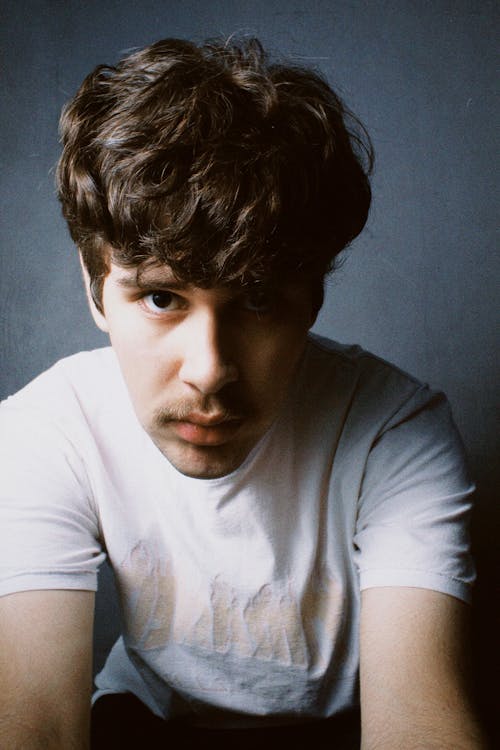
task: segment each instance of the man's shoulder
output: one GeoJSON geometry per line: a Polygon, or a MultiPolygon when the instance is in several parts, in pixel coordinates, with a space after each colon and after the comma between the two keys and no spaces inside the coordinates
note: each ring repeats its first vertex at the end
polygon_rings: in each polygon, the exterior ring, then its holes
{"type": "Polygon", "coordinates": [[[356,344],[344,344],[316,334],[309,334],[307,357],[313,368],[321,372],[343,373],[349,382],[355,382],[360,386],[379,388],[385,382],[389,381],[392,387],[399,387],[404,391],[413,392],[421,388],[423,384],[419,379],[384,358],[369,351],[356,344]]]}
{"type": "Polygon", "coordinates": [[[433,404],[435,400],[443,400],[443,395],[412,375],[381,357],[370,352],[357,345],[345,345],[313,334],[309,339],[303,366],[299,378],[299,409],[312,413],[324,412],[330,414],[341,414],[344,421],[349,417],[350,424],[357,424],[366,432],[370,424],[379,431],[396,415],[410,413],[433,404]]]}

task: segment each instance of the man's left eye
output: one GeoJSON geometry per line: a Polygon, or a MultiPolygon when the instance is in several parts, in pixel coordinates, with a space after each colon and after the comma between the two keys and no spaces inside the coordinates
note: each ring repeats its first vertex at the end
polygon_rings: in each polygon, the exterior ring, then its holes
{"type": "Polygon", "coordinates": [[[272,300],[270,292],[265,289],[253,289],[244,294],[243,301],[243,306],[250,311],[262,314],[268,313],[272,308],[272,300]]]}
{"type": "Polygon", "coordinates": [[[142,299],[146,307],[152,312],[161,312],[167,310],[177,309],[179,302],[177,296],[171,292],[167,291],[158,290],[145,295],[142,299]]]}

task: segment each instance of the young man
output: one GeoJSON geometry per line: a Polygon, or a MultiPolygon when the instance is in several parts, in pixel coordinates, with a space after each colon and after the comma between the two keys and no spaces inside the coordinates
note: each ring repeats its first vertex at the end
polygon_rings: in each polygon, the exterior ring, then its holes
{"type": "Polygon", "coordinates": [[[461,447],[443,396],[361,349],[318,339],[308,333],[322,302],[323,280],[338,255],[363,228],[370,204],[371,147],[364,131],[325,82],[314,73],[288,64],[269,64],[258,43],[195,46],[187,41],[165,40],[91,74],[62,114],[63,151],[58,170],[59,195],[72,236],[79,249],[90,306],[97,325],[109,334],[112,347],[64,359],[1,406],[2,439],[0,633],[1,747],[88,748],[89,739],[93,602],[98,568],[106,555],[113,568],[122,605],[123,633],[97,679],[91,747],[164,747],[166,740],[199,742],[209,730],[218,742],[300,737],[326,747],[348,746],[341,718],[361,705],[362,748],[480,748],[482,742],[468,702],[463,671],[466,606],[473,578],[466,531],[471,486],[464,471],[461,447]]]}

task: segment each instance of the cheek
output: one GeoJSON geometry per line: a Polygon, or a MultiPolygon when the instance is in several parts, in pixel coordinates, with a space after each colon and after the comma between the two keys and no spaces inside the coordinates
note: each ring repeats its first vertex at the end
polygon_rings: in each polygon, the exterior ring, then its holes
{"type": "Polygon", "coordinates": [[[253,347],[249,356],[247,373],[251,372],[254,385],[258,385],[263,392],[262,396],[271,400],[276,397],[286,389],[304,350],[308,332],[303,327],[292,330],[288,327],[284,327],[275,333],[269,340],[253,347]]]}
{"type": "Polygon", "coordinates": [[[126,308],[123,313],[110,321],[110,339],[120,361],[131,372],[140,372],[149,370],[151,361],[156,355],[159,346],[152,340],[149,331],[137,321],[136,316],[131,314],[126,308]]]}
{"type": "Polygon", "coordinates": [[[142,403],[146,409],[148,403],[154,395],[155,391],[159,389],[161,380],[165,377],[165,364],[159,354],[158,347],[151,342],[145,334],[132,325],[126,325],[111,329],[110,336],[111,342],[116,354],[126,383],[135,406],[140,407],[142,403]]]}

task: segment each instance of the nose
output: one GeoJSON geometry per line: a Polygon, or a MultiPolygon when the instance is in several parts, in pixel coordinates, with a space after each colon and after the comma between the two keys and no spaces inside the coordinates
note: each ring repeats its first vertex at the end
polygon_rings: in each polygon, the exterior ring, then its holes
{"type": "Polygon", "coordinates": [[[239,376],[237,366],[227,355],[229,342],[223,325],[212,310],[193,315],[188,325],[181,333],[183,355],[178,377],[185,383],[193,387],[205,395],[215,394],[228,384],[237,380],[239,376]]]}

